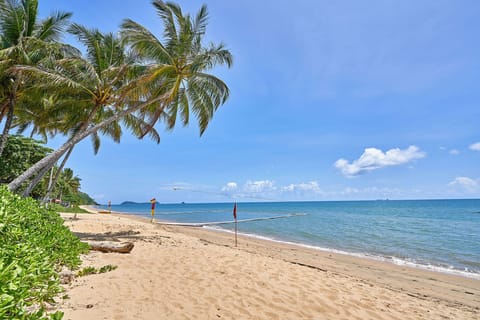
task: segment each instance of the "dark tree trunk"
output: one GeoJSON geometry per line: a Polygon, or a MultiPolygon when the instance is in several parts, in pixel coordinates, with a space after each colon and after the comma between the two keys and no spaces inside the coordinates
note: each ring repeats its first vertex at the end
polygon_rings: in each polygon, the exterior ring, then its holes
{"type": "Polygon", "coordinates": [[[2,134],[0,138],[0,156],[1,156],[3,152],[9,135],[9,131],[11,127],[13,119],[14,111],[14,101],[11,101],[5,122],[5,125],[2,134]]]}

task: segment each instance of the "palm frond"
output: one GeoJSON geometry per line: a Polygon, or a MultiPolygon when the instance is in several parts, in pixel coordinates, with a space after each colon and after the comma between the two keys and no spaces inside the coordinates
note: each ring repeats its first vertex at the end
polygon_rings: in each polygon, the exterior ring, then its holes
{"type": "Polygon", "coordinates": [[[0,32],[2,33],[2,37],[3,47],[6,48],[11,46],[15,46],[24,34],[26,28],[25,19],[25,12],[19,2],[15,0],[5,0],[0,2],[0,32]]]}
{"type": "Polygon", "coordinates": [[[159,61],[164,61],[164,63],[168,63],[172,61],[172,58],[169,51],[165,48],[158,38],[155,37],[149,30],[137,23],[129,19],[125,19],[121,24],[122,29],[121,33],[122,37],[140,56],[159,61]]]}
{"type": "Polygon", "coordinates": [[[178,40],[177,29],[173,15],[173,13],[170,6],[164,2],[160,0],[154,0],[152,3],[156,10],[158,16],[162,19],[164,26],[164,31],[163,35],[167,43],[174,42],[178,40]]]}
{"type": "Polygon", "coordinates": [[[30,36],[34,35],[36,25],[36,21],[38,13],[38,0],[22,0],[22,6],[25,13],[25,23],[24,36],[30,36]]]}
{"type": "Polygon", "coordinates": [[[58,11],[53,13],[53,14],[40,22],[36,29],[36,38],[46,41],[59,41],[61,37],[63,32],[65,31],[69,24],[69,20],[73,14],[71,13],[58,11]]]}
{"type": "Polygon", "coordinates": [[[91,136],[93,150],[95,155],[98,154],[99,149],[101,144],[101,141],[97,133],[93,133],[91,136]]]}
{"type": "Polygon", "coordinates": [[[202,39],[200,38],[205,34],[208,21],[208,13],[207,6],[203,4],[201,8],[198,12],[193,23],[193,31],[197,36],[198,34],[198,39],[202,39]]]}
{"type": "Polygon", "coordinates": [[[86,47],[87,53],[87,57],[90,63],[95,66],[97,72],[99,75],[104,68],[104,60],[102,56],[101,43],[103,35],[101,33],[98,29],[89,29],[81,24],[74,23],[68,28],[68,32],[76,36],[81,43],[86,47]]]}

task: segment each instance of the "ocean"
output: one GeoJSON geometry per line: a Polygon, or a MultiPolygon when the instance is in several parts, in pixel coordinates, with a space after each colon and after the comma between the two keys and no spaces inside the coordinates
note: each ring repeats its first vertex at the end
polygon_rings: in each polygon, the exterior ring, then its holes
{"type": "MultiPolygon", "coordinates": [[[[358,256],[447,273],[480,279],[480,198],[470,200],[400,200],[358,201],[284,202],[237,203],[238,229],[240,233],[256,237],[358,256]]],[[[202,227],[218,229],[228,232],[234,231],[233,214],[233,203],[200,204],[157,204],[155,212],[155,220],[188,224],[206,224],[202,227]]],[[[126,203],[119,205],[112,205],[111,210],[150,218],[150,203],[126,203]]]]}

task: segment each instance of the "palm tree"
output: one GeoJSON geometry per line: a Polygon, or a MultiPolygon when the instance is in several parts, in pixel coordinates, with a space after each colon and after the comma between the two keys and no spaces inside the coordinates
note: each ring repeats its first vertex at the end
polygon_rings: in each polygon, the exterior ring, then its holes
{"type": "Polygon", "coordinates": [[[69,168],[65,168],[65,169],[61,171],[58,169],[61,173],[60,178],[57,184],[58,197],[60,200],[64,196],[68,195],[72,196],[77,194],[79,190],[80,186],[80,182],[81,180],[78,176],[74,176],[73,170],[69,168]]]}
{"type": "Polygon", "coordinates": [[[57,12],[42,21],[38,21],[38,0],[0,0],[0,69],[1,73],[0,78],[0,121],[5,120],[4,128],[0,137],[0,156],[2,153],[14,116],[20,93],[31,84],[15,66],[19,65],[36,65],[46,58],[51,58],[59,55],[76,54],[72,47],[62,45],[57,43],[71,16],[71,13],[57,12]]]}
{"type": "MultiPolygon", "coordinates": [[[[95,29],[89,29],[74,23],[68,30],[75,35],[86,45],[87,51],[86,59],[74,57],[53,61],[53,65],[41,67],[23,67],[22,70],[35,76],[39,74],[45,76],[49,80],[36,88],[47,92],[55,90],[56,104],[56,110],[61,111],[57,129],[72,138],[79,132],[83,131],[90,126],[115,113],[112,107],[122,97],[123,85],[127,72],[133,73],[132,57],[125,54],[125,50],[120,40],[110,33],[104,34],[95,29]]],[[[147,124],[140,118],[132,115],[121,119],[125,127],[129,128],[135,135],[140,136],[147,124]]],[[[119,142],[122,134],[121,124],[117,121],[99,129],[100,133],[111,137],[115,142],[119,142]]],[[[27,197],[58,159],[52,160],[42,168],[22,194],[27,197]]],[[[74,144],[67,151],[51,185],[55,185],[57,179],[73,150],[74,144]]],[[[100,140],[98,132],[91,134],[95,155],[100,147],[100,140]]],[[[28,117],[19,119],[24,125],[39,119],[28,117]]],[[[151,131],[150,136],[158,143],[161,139],[156,131],[151,131]]],[[[49,198],[50,187],[44,198],[49,198]]]]}
{"type": "Polygon", "coordinates": [[[153,4],[164,25],[164,42],[161,41],[145,27],[127,18],[122,25],[122,34],[127,42],[149,63],[148,69],[141,81],[162,93],[167,93],[167,98],[163,102],[165,108],[159,108],[154,105],[141,110],[150,120],[150,129],[162,115],[166,117],[167,127],[171,129],[175,126],[177,114],[181,117],[183,125],[187,125],[189,121],[190,107],[198,120],[201,134],[203,134],[213,116],[215,110],[226,101],[229,95],[229,89],[223,81],[216,77],[205,72],[218,65],[226,65],[230,68],[233,60],[231,54],[222,43],[218,45],[210,44],[205,48],[202,43],[202,39],[205,34],[208,17],[206,5],[202,6],[194,20],[188,14],[183,15],[181,8],[176,3],[154,0],[153,4]]]}
{"type": "MultiPolygon", "coordinates": [[[[229,89],[223,81],[207,72],[219,65],[226,64],[229,68],[232,64],[232,56],[223,44],[203,46],[202,40],[206,29],[207,11],[204,5],[194,19],[182,13],[178,5],[155,0],[153,4],[164,25],[164,41],[160,41],[148,30],[134,21],[124,20],[122,35],[135,52],[142,57],[147,64],[141,67],[136,64],[119,65],[115,71],[118,76],[119,85],[110,87],[105,104],[106,108],[98,110],[110,113],[110,117],[90,121],[87,127],[80,130],[58,149],[27,170],[8,185],[10,190],[15,190],[25,181],[51,162],[55,162],[76,143],[123,118],[133,115],[148,121],[148,125],[142,131],[143,135],[150,134],[159,119],[166,119],[168,128],[173,128],[178,112],[185,125],[189,122],[190,108],[199,121],[200,133],[203,133],[217,108],[226,101],[229,95],[229,89]]],[[[81,87],[58,74],[43,70],[35,70],[54,83],[62,86],[81,87]]],[[[73,27],[74,32],[81,35],[81,40],[90,41],[89,33],[83,33],[79,27],[73,27]]],[[[90,69],[86,68],[84,72],[89,73],[90,69]]]]}

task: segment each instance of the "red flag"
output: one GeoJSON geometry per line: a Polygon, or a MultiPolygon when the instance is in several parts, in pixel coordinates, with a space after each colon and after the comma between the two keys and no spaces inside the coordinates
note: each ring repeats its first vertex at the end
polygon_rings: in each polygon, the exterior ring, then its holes
{"type": "Polygon", "coordinates": [[[237,207],[236,202],[235,202],[233,210],[233,216],[236,221],[237,217],[237,213],[236,210],[237,212],[237,207]]]}

